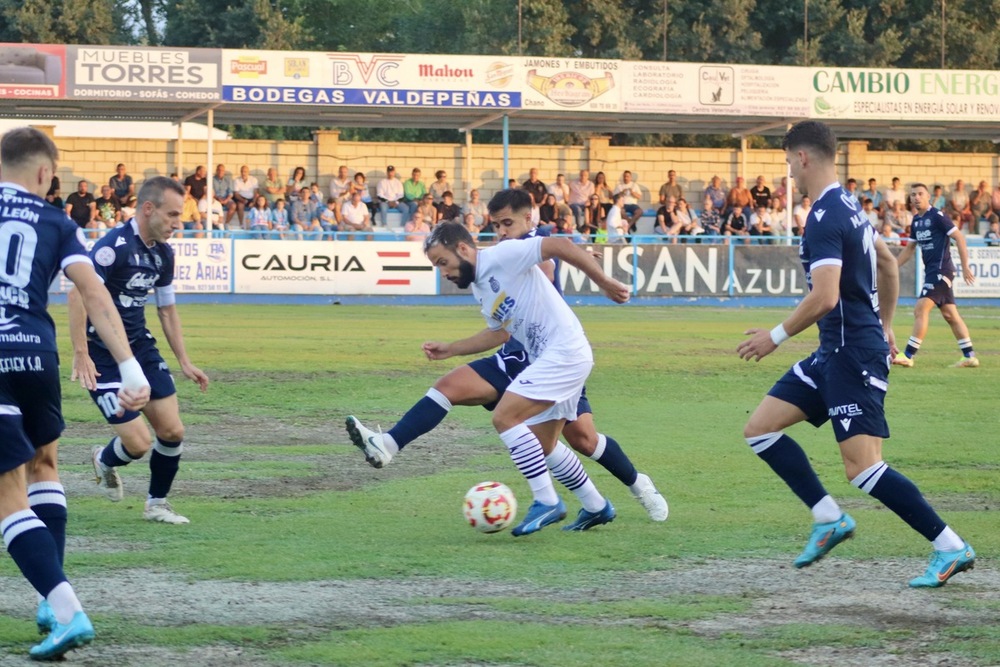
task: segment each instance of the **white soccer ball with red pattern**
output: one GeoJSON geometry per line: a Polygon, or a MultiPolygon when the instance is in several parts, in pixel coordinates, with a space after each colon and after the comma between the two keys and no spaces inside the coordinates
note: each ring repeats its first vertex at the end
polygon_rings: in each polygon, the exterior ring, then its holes
{"type": "Polygon", "coordinates": [[[517,504],[513,493],[507,486],[499,482],[487,481],[476,485],[469,490],[464,498],[463,513],[467,522],[479,532],[492,533],[502,531],[513,523],[517,512],[517,504]]]}

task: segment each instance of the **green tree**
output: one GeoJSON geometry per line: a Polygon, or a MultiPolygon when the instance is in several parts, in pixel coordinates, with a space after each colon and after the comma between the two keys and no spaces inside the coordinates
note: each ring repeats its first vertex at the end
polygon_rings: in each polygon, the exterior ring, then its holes
{"type": "Polygon", "coordinates": [[[0,39],[9,42],[60,44],[129,44],[115,0],[0,0],[0,39]]]}
{"type": "Polygon", "coordinates": [[[243,49],[305,50],[312,47],[310,32],[305,28],[306,18],[297,2],[277,0],[250,0],[242,4],[231,4],[229,0],[178,0],[177,4],[168,5],[165,14],[166,22],[163,43],[172,46],[193,46],[243,49]]]}

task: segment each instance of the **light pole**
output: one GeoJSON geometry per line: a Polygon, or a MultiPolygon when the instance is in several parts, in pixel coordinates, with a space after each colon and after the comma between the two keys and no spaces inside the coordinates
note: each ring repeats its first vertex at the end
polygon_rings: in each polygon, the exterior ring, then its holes
{"type": "Polygon", "coordinates": [[[803,66],[808,66],[809,62],[809,30],[808,7],[808,0],[804,0],[804,41],[803,62],[803,66]]]}

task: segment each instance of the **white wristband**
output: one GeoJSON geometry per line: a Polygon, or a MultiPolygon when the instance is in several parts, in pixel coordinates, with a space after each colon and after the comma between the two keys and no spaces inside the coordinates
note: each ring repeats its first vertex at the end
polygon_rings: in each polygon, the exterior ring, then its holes
{"type": "Polygon", "coordinates": [[[776,346],[780,346],[781,343],[785,341],[790,337],[787,333],[782,324],[779,324],[771,330],[770,335],[772,341],[776,346]]]}
{"type": "Polygon", "coordinates": [[[139,389],[149,387],[148,381],[144,374],[141,366],[135,357],[131,357],[125,361],[118,364],[119,372],[121,377],[123,389],[139,389]]]}

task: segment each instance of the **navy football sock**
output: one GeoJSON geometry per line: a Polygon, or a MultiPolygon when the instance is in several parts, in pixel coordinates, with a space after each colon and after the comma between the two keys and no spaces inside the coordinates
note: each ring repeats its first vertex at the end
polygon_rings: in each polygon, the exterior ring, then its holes
{"type": "Polygon", "coordinates": [[[908,358],[913,358],[919,351],[922,343],[922,339],[911,336],[908,341],[903,354],[908,358]]]}
{"type": "Polygon", "coordinates": [[[11,557],[26,578],[40,595],[45,597],[60,584],[67,581],[60,564],[54,540],[43,522],[30,510],[22,510],[7,517],[0,524],[4,542],[11,557]]]}
{"type": "Polygon", "coordinates": [[[808,507],[813,509],[827,494],[801,447],[790,437],[782,433],[770,433],[745,439],[756,454],[769,465],[772,469],[808,507]]]}
{"type": "Polygon", "coordinates": [[[27,490],[29,502],[31,508],[48,529],[56,545],[57,553],[60,565],[64,562],[67,515],[66,495],[63,486],[58,482],[37,482],[30,485],[27,490]]]}
{"type": "Polygon", "coordinates": [[[632,462],[613,438],[599,433],[597,449],[590,457],[601,465],[626,486],[631,487],[637,480],[637,472],[632,462]]]}
{"type": "Polygon", "coordinates": [[[165,441],[157,438],[154,444],[149,464],[150,468],[149,498],[166,498],[169,493],[174,479],[179,468],[179,463],[183,447],[183,441],[175,442],[165,441]]]}
{"type": "Polygon", "coordinates": [[[424,397],[415,404],[388,433],[392,438],[400,450],[412,441],[436,428],[444,419],[452,407],[451,402],[437,389],[431,388],[424,397]]]}
{"type": "Polygon", "coordinates": [[[850,483],[878,500],[929,541],[933,541],[942,531],[947,526],[924,498],[915,484],[902,474],[889,467],[886,463],[879,461],[853,479],[850,483]]]}
{"type": "Polygon", "coordinates": [[[143,455],[134,456],[125,449],[120,438],[116,436],[112,438],[102,451],[99,458],[100,462],[109,468],[123,466],[127,465],[133,461],[141,459],[143,455]]]}

